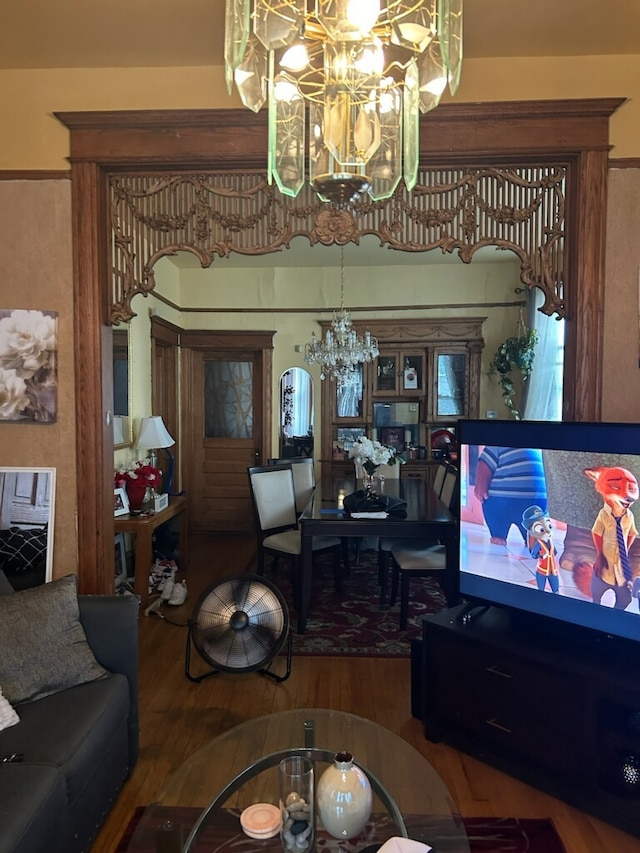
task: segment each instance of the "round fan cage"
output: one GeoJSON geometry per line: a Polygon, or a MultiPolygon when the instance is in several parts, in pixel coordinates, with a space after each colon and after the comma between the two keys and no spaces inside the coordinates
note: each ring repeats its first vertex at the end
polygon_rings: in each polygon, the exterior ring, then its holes
{"type": "Polygon", "coordinates": [[[277,587],[261,576],[250,574],[244,574],[222,579],[204,591],[195,605],[190,624],[193,644],[202,658],[217,670],[239,673],[264,670],[282,648],[290,632],[290,621],[286,601],[277,587]]]}

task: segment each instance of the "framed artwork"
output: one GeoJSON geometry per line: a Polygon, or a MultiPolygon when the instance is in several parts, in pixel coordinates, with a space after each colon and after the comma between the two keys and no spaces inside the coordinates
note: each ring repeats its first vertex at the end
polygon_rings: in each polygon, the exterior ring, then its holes
{"type": "Polygon", "coordinates": [[[404,372],[404,389],[407,390],[418,389],[418,373],[415,367],[405,367],[404,372]]]}
{"type": "Polygon", "coordinates": [[[130,510],[128,497],[125,488],[116,488],[114,491],[114,516],[117,517],[123,515],[128,514],[130,510]]]}
{"type": "Polygon", "coordinates": [[[404,449],[405,437],[404,427],[382,427],[379,432],[380,436],[380,440],[382,444],[396,448],[396,450],[401,451],[404,449]]]}
{"type": "Polygon", "coordinates": [[[56,468],[1,467],[0,472],[0,566],[11,581],[11,576],[15,575],[19,579],[31,575],[32,581],[29,586],[51,581],[53,564],[53,543],[55,512],[55,490],[56,468]]]}
{"type": "Polygon", "coordinates": [[[0,421],[18,422],[53,423],[57,420],[57,336],[58,312],[20,309],[0,309],[0,374],[4,390],[3,403],[0,413],[0,421]]]}

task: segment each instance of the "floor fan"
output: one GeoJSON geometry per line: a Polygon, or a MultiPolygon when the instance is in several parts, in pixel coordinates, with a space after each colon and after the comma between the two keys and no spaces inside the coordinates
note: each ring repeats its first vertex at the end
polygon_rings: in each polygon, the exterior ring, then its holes
{"type": "Polygon", "coordinates": [[[199,682],[208,676],[223,672],[245,673],[258,671],[281,682],[289,677],[291,670],[292,640],[288,608],[284,598],[276,586],[261,576],[249,573],[222,579],[203,592],[193,609],[187,637],[185,665],[185,675],[190,681],[199,682]],[[202,659],[213,668],[201,675],[193,676],[190,671],[191,649],[192,643],[202,659]],[[270,671],[269,666],[287,642],[287,670],[283,676],[270,671]]]}

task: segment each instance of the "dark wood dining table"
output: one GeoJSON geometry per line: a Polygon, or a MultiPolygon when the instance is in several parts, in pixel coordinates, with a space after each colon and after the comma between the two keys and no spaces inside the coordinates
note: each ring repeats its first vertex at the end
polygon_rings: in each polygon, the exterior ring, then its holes
{"type": "Polygon", "coordinates": [[[344,498],[362,487],[362,482],[354,479],[323,479],[317,484],[311,499],[299,519],[302,538],[302,560],[300,586],[300,608],[298,616],[298,633],[305,633],[311,601],[313,563],[312,537],[320,535],[338,537],[385,537],[424,540],[440,539],[445,546],[448,560],[457,559],[457,522],[453,515],[424,480],[408,478],[384,480],[381,493],[403,499],[407,503],[404,513],[390,513],[386,518],[368,517],[355,518],[343,509],[344,498]]]}

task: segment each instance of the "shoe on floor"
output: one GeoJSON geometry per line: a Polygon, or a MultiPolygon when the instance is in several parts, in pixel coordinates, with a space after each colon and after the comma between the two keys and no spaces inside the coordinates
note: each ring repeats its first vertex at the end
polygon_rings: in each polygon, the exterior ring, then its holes
{"type": "Polygon", "coordinates": [[[166,602],[170,605],[181,605],[186,601],[187,593],[186,581],[182,579],[182,582],[176,584],[175,583],[170,597],[166,602]]]}

